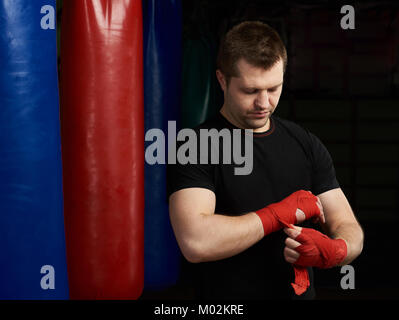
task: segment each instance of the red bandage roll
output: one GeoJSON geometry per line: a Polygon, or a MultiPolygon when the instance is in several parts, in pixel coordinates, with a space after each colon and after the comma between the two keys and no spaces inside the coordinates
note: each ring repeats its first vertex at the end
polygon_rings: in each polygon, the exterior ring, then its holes
{"type": "Polygon", "coordinates": [[[61,42],[61,96],[62,118],[62,148],[64,176],[65,221],[67,248],[67,260],[70,294],[71,299],[136,299],[141,295],[144,279],[144,126],[143,99],[142,15],[141,0],[93,0],[89,1],[69,0],[64,2],[62,19],[61,42]]]}
{"type": "Polygon", "coordinates": [[[292,285],[297,295],[300,295],[307,290],[310,284],[308,273],[306,267],[311,266],[321,268],[330,268],[337,265],[343,261],[347,255],[347,247],[346,242],[342,239],[332,239],[314,229],[306,228],[302,228],[301,233],[294,239],[302,244],[295,249],[300,255],[294,265],[295,281],[292,285]]]}

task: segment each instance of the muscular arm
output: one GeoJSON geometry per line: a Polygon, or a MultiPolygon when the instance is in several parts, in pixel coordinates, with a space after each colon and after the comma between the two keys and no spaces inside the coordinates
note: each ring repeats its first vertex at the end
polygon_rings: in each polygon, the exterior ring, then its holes
{"type": "Polygon", "coordinates": [[[198,262],[218,260],[236,255],[254,244],[267,235],[293,223],[300,223],[307,219],[313,218],[324,222],[324,216],[320,200],[309,191],[301,190],[296,191],[279,202],[273,203],[264,208],[238,216],[223,215],[215,213],[216,198],[213,192],[204,188],[187,188],[175,192],[170,197],[170,218],[175,235],[182,252],[186,259],[192,262],[198,262]]]}
{"type": "Polygon", "coordinates": [[[363,243],[364,235],[361,227],[357,221],[353,212],[344,194],[340,188],[337,188],[318,195],[322,204],[325,217],[325,222],[322,227],[326,234],[332,238],[339,239],[343,239],[347,245],[347,256],[340,265],[345,265],[350,263],[358,256],[359,256],[363,248],[363,243]]]}
{"type": "Polygon", "coordinates": [[[262,223],[255,212],[250,212],[241,216],[227,216],[214,213],[216,200],[215,195],[212,191],[202,188],[188,188],[177,191],[170,196],[170,203],[169,208],[171,223],[178,243],[183,254],[187,260],[194,263],[217,260],[227,258],[237,254],[243,251],[263,238],[264,234],[262,223]]]}

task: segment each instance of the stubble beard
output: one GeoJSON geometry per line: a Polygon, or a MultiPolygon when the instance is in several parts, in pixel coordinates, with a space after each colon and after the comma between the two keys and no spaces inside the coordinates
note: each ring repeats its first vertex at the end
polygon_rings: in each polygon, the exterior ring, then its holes
{"type": "Polygon", "coordinates": [[[254,130],[259,129],[265,126],[267,126],[266,125],[270,118],[270,115],[266,117],[267,118],[257,120],[255,119],[247,119],[249,118],[244,119],[244,122],[246,126],[246,129],[250,129],[254,130]]]}

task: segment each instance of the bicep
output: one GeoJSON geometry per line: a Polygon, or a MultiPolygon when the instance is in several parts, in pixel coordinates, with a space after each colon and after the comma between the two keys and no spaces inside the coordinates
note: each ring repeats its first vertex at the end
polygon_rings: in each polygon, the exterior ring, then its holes
{"type": "Polygon", "coordinates": [[[319,138],[311,133],[309,133],[310,141],[311,145],[312,163],[312,192],[315,194],[322,194],[334,189],[339,188],[339,184],[337,180],[334,166],[332,158],[329,152],[319,138]]]}
{"type": "Polygon", "coordinates": [[[325,217],[326,221],[322,228],[329,234],[333,234],[341,225],[346,224],[356,224],[358,223],[349,203],[346,197],[341,188],[337,188],[322,193],[318,195],[322,204],[325,217]]]}
{"type": "Polygon", "coordinates": [[[214,214],[216,202],[216,198],[214,192],[205,188],[186,188],[175,192],[169,197],[169,211],[171,223],[177,240],[180,246],[190,245],[190,242],[196,239],[201,231],[201,214],[214,214]]]}

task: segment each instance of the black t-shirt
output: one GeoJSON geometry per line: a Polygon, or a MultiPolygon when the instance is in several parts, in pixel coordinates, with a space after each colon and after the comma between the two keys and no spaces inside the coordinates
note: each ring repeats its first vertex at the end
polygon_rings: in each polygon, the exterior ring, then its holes
{"type": "MultiPolygon", "coordinates": [[[[168,165],[167,180],[168,197],[174,192],[184,188],[197,187],[207,188],[215,193],[216,197],[215,213],[233,216],[237,216],[263,208],[272,203],[278,202],[298,190],[309,190],[316,195],[339,187],[331,157],[324,145],[317,137],[297,124],[272,114],[269,130],[263,133],[253,133],[253,169],[249,175],[237,175],[233,169],[244,165],[228,164],[212,164],[210,160],[205,164],[184,164],[168,165]]],[[[241,299],[294,298],[310,299],[314,297],[313,276],[312,269],[308,267],[311,285],[303,295],[296,297],[290,283],[294,281],[294,272],[292,266],[286,262],[283,255],[284,243],[287,235],[281,230],[265,237],[251,247],[237,255],[222,260],[193,264],[185,261],[185,267],[195,287],[198,298],[221,299],[241,299]]],[[[238,129],[219,113],[216,116],[195,128],[197,133],[202,129],[238,129]]],[[[221,163],[223,152],[221,142],[219,146],[220,151],[219,158],[221,163]]],[[[301,226],[316,227],[306,222],[301,226]]],[[[244,138],[242,140],[242,154],[244,154],[244,138]]],[[[245,130],[241,130],[243,138],[245,130]]]]}

